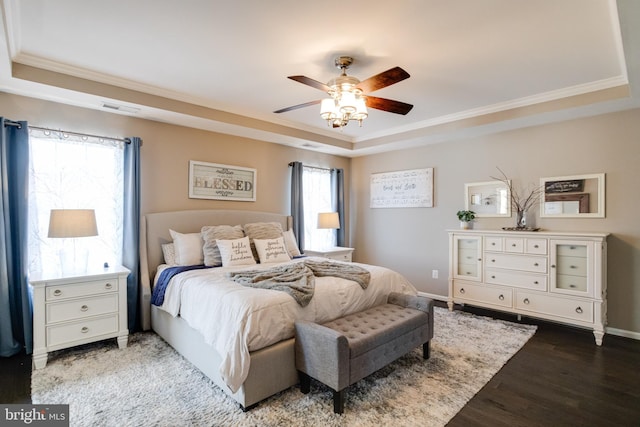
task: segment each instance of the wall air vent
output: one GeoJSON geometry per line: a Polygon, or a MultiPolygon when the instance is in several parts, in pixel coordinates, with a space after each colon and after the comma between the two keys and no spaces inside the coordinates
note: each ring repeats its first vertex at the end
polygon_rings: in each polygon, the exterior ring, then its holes
{"type": "Polygon", "coordinates": [[[103,102],[102,105],[103,108],[121,112],[137,114],[140,110],[139,108],[138,108],[120,105],[115,104],[111,103],[103,102]]]}

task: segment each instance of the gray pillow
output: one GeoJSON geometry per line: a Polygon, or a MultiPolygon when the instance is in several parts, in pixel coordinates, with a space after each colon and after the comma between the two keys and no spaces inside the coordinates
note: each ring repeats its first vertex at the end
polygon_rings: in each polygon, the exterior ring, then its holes
{"type": "Polygon", "coordinates": [[[255,223],[249,223],[244,225],[244,234],[250,238],[250,244],[255,260],[259,262],[259,257],[255,248],[254,239],[258,239],[262,240],[267,239],[274,239],[280,237],[282,237],[283,231],[281,224],[276,222],[259,222],[255,223]]]}
{"type": "Polygon", "coordinates": [[[203,250],[204,254],[204,264],[207,266],[222,266],[222,260],[220,252],[215,239],[226,240],[232,240],[244,237],[243,229],[241,225],[229,226],[231,225],[219,225],[217,226],[204,226],[201,230],[201,235],[204,242],[203,250]]]}

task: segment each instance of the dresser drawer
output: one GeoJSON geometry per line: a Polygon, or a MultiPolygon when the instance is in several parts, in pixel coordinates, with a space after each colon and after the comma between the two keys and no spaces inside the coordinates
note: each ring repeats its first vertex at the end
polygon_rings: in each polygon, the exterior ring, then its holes
{"type": "Polygon", "coordinates": [[[495,251],[502,252],[503,250],[503,239],[500,237],[486,237],[484,241],[484,249],[487,251],[495,251]]]}
{"type": "Polygon", "coordinates": [[[82,320],[46,327],[47,341],[47,346],[52,347],[70,344],[76,341],[85,340],[95,337],[108,334],[116,334],[118,330],[118,313],[112,315],[99,318],[94,318],[82,320]]]}
{"type": "Polygon", "coordinates": [[[477,277],[478,275],[478,265],[476,264],[465,264],[461,263],[460,265],[459,263],[457,270],[458,276],[471,277],[477,277]]]}
{"type": "Polygon", "coordinates": [[[505,307],[512,307],[512,290],[473,285],[465,283],[454,283],[454,300],[466,300],[505,307]]]}
{"type": "Polygon", "coordinates": [[[463,248],[474,249],[474,250],[478,249],[478,239],[459,239],[458,242],[458,248],[463,248]]]}
{"type": "Polygon", "coordinates": [[[588,292],[588,286],[587,277],[583,276],[563,275],[560,274],[556,276],[556,289],[570,290],[578,292],[588,292]]]}
{"type": "Polygon", "coordinates": [[[558,256],[566,256],[587,257],[587,245],[562,244],[558,244],[556,250],[558,256]]]}
{"type": "Polygon", "coordinates": [[[546,291],[547,287],[547,276],[504,270],[488,270],[485,271],[485,283],[512,286],[533,289],[535,290],[546,291]]]}
{"type": "Polygon", "coordinates": [[[559,256],[557,260],[557,274],[563,275],[587,276],[587,258],[566,256],[559,256]]]}
{"type": "Polygon", "coordinates": [[[547,258],[543,257],[513,255],[507,254],[489,254],[486,258],[486,268],[500,268],[526,271],[530,272],[545,273],[547,272],[547,258]]]}
{"type": "Polygon", "coordinates": [[[463,264],[474,264],[478,261],[478,257],[477,252],[475,249],[460,249],[458,252],[458,263],[463,264]]]}
{"type": "Polygon", "coordinates": [[[519,253],[523,253],[524,251],[524,239],[520,238],[505,238],[504,241],[504,252],[519,253]]]}
{"type": "Polygon", "coordinates": [[[110,313],[114,313],[118,311],[118,303],[117,294],[106,294],[101,296],[79,299],[69,300],[51,303],[46,304],[46,318],[45,320],[47,324],[64,321],[84,318],[92,316],[110,313]]]}
{"type": "Polygon", "coordinates": [[[46,301],[52,301],[93,295],[101,293],[112,292],[118,292],[117,280],[102,280],[100,281],[94,281],[82,282],[60,285],[47,286],[46,291],[46,301]]]}
{"type": "Polygon", "coordinates": [[[593,309],[593,304],[591,301],[575,300],[531,293],[516,291],[515,307],[519,310],[526,311],[530,311],[534,313],[542,313],[547,315],[590,323],[594,322],[593,309]]]}
{"type": "Polygon", "coordinates": [[[547,255],[547,239],[526,239],[526,253],[530,254],[547,255]]]}

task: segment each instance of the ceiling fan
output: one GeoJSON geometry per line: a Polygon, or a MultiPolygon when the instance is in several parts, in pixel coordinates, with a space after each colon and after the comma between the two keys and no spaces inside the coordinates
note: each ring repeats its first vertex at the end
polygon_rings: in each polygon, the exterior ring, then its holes
{"type": "Polygon", "coordinates": [[[323,91],[329,95],[328,99],[312,101],[274,111],[274,113],[281,113],[318,104],[321,104],[321,117],[327,121],[328,125],[341,128],[345,126],[352,120],[357,121],[361,126],[364,119],[368,116],[367,107],[398,114],[405,115],[412,109],[413,105],[398,101],[369,95],[369,93],[397,83],[410,77],[406,71],[399,67],[395,67],[362,81],[352,76],[347,75],[346,71],[353,62],[353,57],[342,56],[335,59],[335,66],[341,70],[340,76],[332,79],[326,84],[302,75],[291,76],[287,78],[323,91]]]}

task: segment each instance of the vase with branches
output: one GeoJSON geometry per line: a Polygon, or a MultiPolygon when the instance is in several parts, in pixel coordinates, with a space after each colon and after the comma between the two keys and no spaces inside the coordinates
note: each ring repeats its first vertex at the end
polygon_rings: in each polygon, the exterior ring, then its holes
{"type": "Polygon", "coordinates": [[[497,177],[491,177],[492,179],[500,181],[508,188],[511,206],[512,210],[516,212],[516,229],[523,229],[527,228],[526,219],[527,213],[530,208],[537,204],[540,198],[542,191],[541,187],[537,186],[529,186],[525,189],[516,188],[503,171],[499,168],[497,168],[501,175],[497,177]]]}

